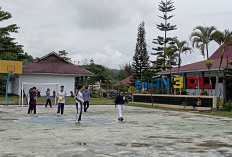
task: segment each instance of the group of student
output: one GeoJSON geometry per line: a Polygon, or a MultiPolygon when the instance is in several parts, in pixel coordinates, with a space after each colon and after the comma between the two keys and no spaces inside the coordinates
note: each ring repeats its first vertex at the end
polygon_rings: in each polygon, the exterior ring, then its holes
{"type": "MultiPolygon", "coordinates": [[[[78,89],[76,93],[74,98],[76,102],[76,119],[75,124],[80,124],[82,113],[83,107],[84,105],[84,112],[88,112],[87,111],[89,107],[90,96],[90,92],[88,91],[88,87],[85,87],[85,90],[83,86],[78,86],[78,89]]],[[[67,96],[66,92],[64,90],[64,85],[60,86],[60,90],[57,92],[58,102],[57,116],[62,116],[64,113],[65,100],[67,96]]],[[[122,113],[123,111],[123,106],[124,104],[127,100],[125,96],[122,94],[124,93],[123,90],[121,90],[115,99],[115,108],[118,107],[118,112],[119,116],[118,120],[121,121],[123,121],[122,113]]],[[[32,112],[34,112],[34,116],[37,116],[36,111],[36,104],[37,100],[36,93],[36,87],[34,87],[30,89],[29,94],[30,98],[28,111],[28,115],[32,115],[32,112]]],[[[47,89],[46,94],[46,103],[45,108],[49,104],[51,108],[52,108],[50,96],[50,89],[47,89]]]]}

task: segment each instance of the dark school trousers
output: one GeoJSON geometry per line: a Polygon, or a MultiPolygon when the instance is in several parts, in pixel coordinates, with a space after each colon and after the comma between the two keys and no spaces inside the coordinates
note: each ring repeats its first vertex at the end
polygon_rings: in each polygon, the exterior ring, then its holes
{"type": "Polygon", "coordinates": [[[82,111],[82,103],[79,102],[77,103],[76,104],[77,113],[76,118],[76,122],[77,122],[81,121],[82,111]]]}
{"type": "Polygon", "coordinates": [[[34,114],[36,114],[36,103],[29,103],[28,114],[30,114],[30,111],[33,110],[34,110],[34,114]]]}
{"type": "Polygon", "coordinates": [[[57,114],[61,113],[62,115],[64,111],[64,103],[58,103],[58,109],[57,114]]]}
{"type": "Polygon", "coordinates": [[[45,107],[47,107],[48,103],[50,106],[51,107],[52,107],[51,103],[51,99],[47,99],[45,107]]]}
{"type": "Polygon", "coordinates": [[[84,101],[84,112],[86,112],[89,107],[89,101],[84,101]]]}

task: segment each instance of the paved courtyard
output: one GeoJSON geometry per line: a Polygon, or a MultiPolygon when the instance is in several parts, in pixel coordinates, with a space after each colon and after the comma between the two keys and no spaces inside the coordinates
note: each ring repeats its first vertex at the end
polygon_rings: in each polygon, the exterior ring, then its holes
{"type": "Polygon", "coordinates": [[[65,106],[65,115],[57,118],[56,113],[56,108],[44,108],[44,106],[37,106],[38,117],[27,117],[27,107],[22,108],[15,106],[0,106],[0,156],[9,157],[21,156],[24,157],[41,157],[45,156],[58,157],[108,157],[122,157],[126,156],[130,157],[171,156],[177,157],[181,156],[185,157],[190,156],[208,156],[212,157],[227,156],[232,156],[232,119],[206,116],[187,112],[170,111],[164,110],[133,107],[124,107],[124,114],[125,122],[117,122],[117,110],[112,106],[91,106],[88,112],[83,114],[83,120],[80,126],[74,125],[75,119],[75,106],[65,106]]]}

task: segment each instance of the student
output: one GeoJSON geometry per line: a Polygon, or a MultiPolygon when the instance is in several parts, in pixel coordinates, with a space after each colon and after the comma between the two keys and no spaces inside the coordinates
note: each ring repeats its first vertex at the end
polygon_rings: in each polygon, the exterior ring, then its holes
{"type": "Polygon", "coordinates": [[[63,85],[59,88],[61,88],[60,91],[57,92],[58,102],[58,109],[57,114],[58,116],[63,115],[64,111],[64,107],[66,95],[66,92],[64,90],[64,86],[63,85]]]}
{"type": "Polygon", "coordinates": [[[195,110],[195,108],[201,105],[201,100],[199,96],[197,99],[196,105],[195,103],[193,106],[193,110],[195,110]]]}
{"type": "Polygon", "coordinates": [[[37,95],[36,91],[36,87],[33,87],[33,88],[29,90],[30,101],[29,102],[28,115],[32,115],[32,111],[34,110],[34,116],[38,116],[36,114],[36,102],[37,100],[36,95],[37,95]]]}
{"type": "Polygon", "coordinates": [[[51,108],[52,108],[50,96],[50,89],[47,89],[46,94],[46,103],[45,107],[47,107],[48,103],[49,104],[51,108]]]}
{"type": "Polygon", "coordinates": [[[82,94],[83,94],[84,104],[84,112],[87,112],[87,110],[89,107],[90,94],[88,90],[88,87],[85,87],[85,89],[82,94]]]}
{"type": "Polygon", "coordinates": [[[117,104],[119,116],[118,120],[121,121],[123,121],[122,113],[123,111],[123,106],[126,100],[125,96],[123,95],[124,91],[122,90],[121,89],[119,95],[116,96],[115,103],[115,109],[117,104]]]}
{"type": "Polygon", "coordinates": [[[82,91],[83,93],[83,88],[84,87],[80,86],[79,85],[77,93],[75,94],[76,108],[77,109],[76,120],[75,124],[80,124],[82,112],[83,105],[84,101],[82,91]]]}

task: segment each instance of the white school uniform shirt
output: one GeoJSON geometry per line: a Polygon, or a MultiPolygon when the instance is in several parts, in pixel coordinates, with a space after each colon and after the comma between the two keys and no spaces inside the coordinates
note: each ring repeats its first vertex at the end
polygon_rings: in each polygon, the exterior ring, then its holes
{"type": "Polygon", "coordinates": [[[66,92],[65,91],[61,92],[60,89],[57,93],[58,101],[58,103],[65,103],[66,92]],[[63,97],[63,100],[61,101],[60,102],[59,97],[63,97]]]}
{"type": "Polygon", "coordinates": [[[80,103],[80,102],[81,101],[81,104],[83,101],[84,103],[83,95],[79,90],[78,92],[75,96],[75,99],[76,103],[80,103]],[[79,102],[78,100],[80,100],[79,102]]]}

